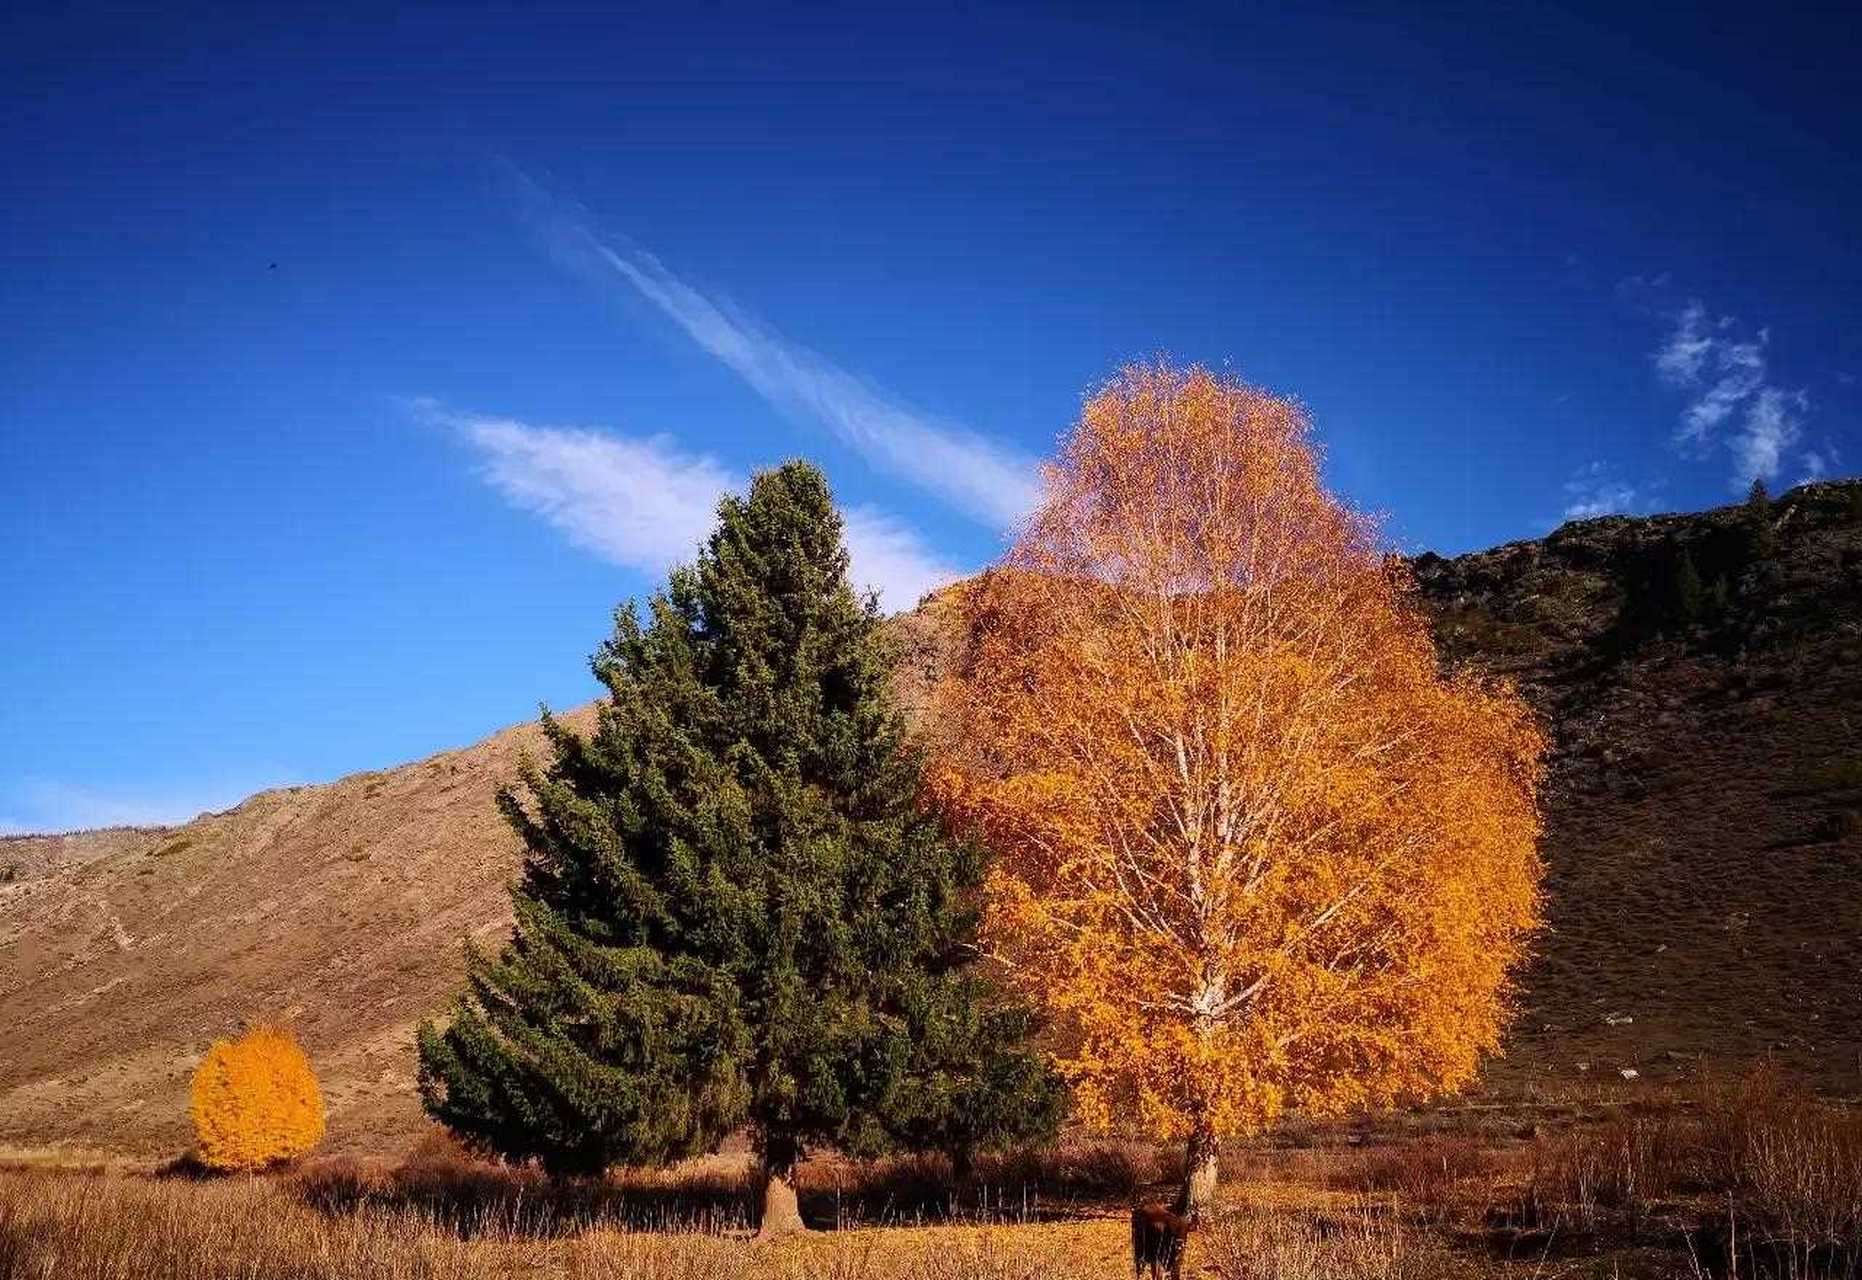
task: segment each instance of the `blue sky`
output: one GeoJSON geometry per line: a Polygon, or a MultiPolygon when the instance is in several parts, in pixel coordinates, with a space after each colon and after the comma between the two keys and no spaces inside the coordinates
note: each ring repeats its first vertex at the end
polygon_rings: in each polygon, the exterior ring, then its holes
{"type": "Polygon", "coordinates": [[[1856,469],[1862,166],[1848,32],[1835,12],[1299,6],[1124,6],[843,13],[673,6],[641,11],[446,7],[13,9],[0,73],[0,831],[181,819],[262,787],[394,764],[591,695],[585,662],[619,600],[646,593],[701,532],[716,491],[788,455],[819,460],[848,508],[857,570],[895,604],[996,554],[1027,477],[1095,381],[1151,352],[1222,364],[1311,406],[1339,492],[1387,515],[1397,545],[1454,552],[1541,533],[1569,514],[1711,506],[1763,473],[1775,487],[1856,469]]]}

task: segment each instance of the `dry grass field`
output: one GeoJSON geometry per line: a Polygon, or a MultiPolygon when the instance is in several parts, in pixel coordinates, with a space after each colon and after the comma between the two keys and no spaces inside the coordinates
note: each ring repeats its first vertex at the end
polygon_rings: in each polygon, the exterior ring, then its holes
{"type": "MultiPolygon", "coordinates": [[[[800,1182],[809,1235],[768,1244],[751,1239],[746,1160],[722,1155],[666,1171],[563,1184],[470,1159],[442,1138],[428,1137],[401,1160],[330,1157],[266,1177],[203,1178],[183,1167],[147,1168],[15,1159],[0,1166],[0,1280],[448,1279],[532,1276],[720,1277],[1027,1280],[1119,1276],[1129,1265],[1126,1207],[1173,1176],[1172,1160],[1142,1143],[1082,1143],[981,1161],[973,1185],[955,1189],[941,1160],[809,1161],[800,1182]]],[[[1512,1131],[1483,1123],[1297,1133],[1225,1153],[1223,1208],[1194,1238],[1186,1272],[1229,1280],[1428,1280],[1435,1277],[1778,1277],[1782,1280],[1853,1280],[1862,1274],[1862,1116],[1792,1089],[1764,1070],[1615,1108],[1574,1099],[1555,1122],[1512,1131]]]]}

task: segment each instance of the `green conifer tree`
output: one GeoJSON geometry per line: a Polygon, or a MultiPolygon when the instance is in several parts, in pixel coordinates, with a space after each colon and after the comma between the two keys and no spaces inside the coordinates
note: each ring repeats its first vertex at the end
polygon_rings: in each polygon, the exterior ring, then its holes
{"type": "Polygon", "coordinates": [[[1748,554],[1753,561],[1775,560],[1779,550],[1779,541],[1772,514],[1772,501],[1762,478],[1755,478],[1751,484],[1745,506],[1748,529],[1748,554]]]}
{"type": "Polygon", "coordinates": [[[644,625],[625,607],[592,665],[608,694],[586,739],[544,714],[553,759],[545,770],[530,766],[499,802],[527,849],[511,941],[496,959],[468,947],[469,985],[446,1029],[420,1028],[420,1084],[428,1111],[474,1146],[563,1175],[592,1174],[615,1164],[660,1164],[710,1150],[747,1124],[765,1172],[764,1232],[800,1227],[790,1173],[809,1148],[827,1143],[858,1157],[900,1148],[946,1150],[961,1162],[973,1146],[1050,1136],[1059,1123],[1064,1090],[1046,1062],[1026,1047],[1028,1014],[997,1002],[974,962],[974,894],[984,867],[976,845],[947,837],[918,803],[921,765],[888,692],[891,663],[875,601],[850,589],[840,520],[823,476],[809,464],[793,463],[755,477],[747,499],[729,496],[695,567],[675,570],[644,625]]]}
{"type": "Polygon", "coordinates": [[[1691,555],[1686,549],[1682,549],[1677,557],[1671,591],[1671,617],[1684,626],[1700,621],[1708,601],[1708,594],[1691,555]]]}

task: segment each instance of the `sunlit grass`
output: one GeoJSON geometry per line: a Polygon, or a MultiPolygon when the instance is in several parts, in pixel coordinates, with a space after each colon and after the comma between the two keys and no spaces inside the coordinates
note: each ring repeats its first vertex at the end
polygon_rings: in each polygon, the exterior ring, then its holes
{"type": "MultiPolygon", "coordinates": [[[[167,1175],[86,1159],[61,1167],[56,1157],[0,1160],[0,1280],[488,1280],[492,1277],[767,1280],[1069,1280],[1130,1274],[1127,1208],[1135,1197],[1163,1195],[1180,1162],[1146,1143],[1079,1143],[980,1161],[977,1181],[957,1188],[941,1159],[810,1160],[798,1179],[809,1220],[822,1230],[773,1244],[754,1242],[747,1158],[740,1154],[576,1184],[481,1162],[436,1137],[398,1163],[329,1158],[288,1173],[217,1178],[167,1175]]],[[[1191,1240],[1185,1274],[1231,1280],[1440,1280],[1444,1277],[1665,1276],[1848,1280],[1862,1274],[1862,1117],[1761,1074],[1673,1095],[1658,1104],[1578,1117],[1529,1138],[1482,1131],[1385,1131],[1296,1148],[1263,1144],[1226,1153],[1220,1209],[1191,1240]]]]}

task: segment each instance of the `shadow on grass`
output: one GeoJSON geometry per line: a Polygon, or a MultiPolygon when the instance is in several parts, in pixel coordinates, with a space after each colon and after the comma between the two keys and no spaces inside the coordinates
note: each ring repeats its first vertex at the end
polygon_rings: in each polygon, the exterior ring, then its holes
{"type": "Polygon", "coordinates": [[[209,1167],[201,1161],[196,1153],[190,1151],[157,1166],[150,1175],[158,1180],[172,1180],[198,1182],[214,1180],[228,1175],[209,1167]]]}
{"type": "MultiPolygon", "coordinates": [[[[710,1160],[662,1170],[622,1170],[600,1179],[552,1179],[534,1169],[509,1167],[476,1158],[442,1137],[423,1141],[400,1165],[391,1167],[344,1157],[322,1160],[291,1175],[291,1185],[305,1203],[329,1216],[344,1216],[367,1210],[408,1215],[460,1236],[560,1237],[598,1228],[723,1233],[753,1230],[761,1199],[754,1171],[710,1160]]],[[[941,1156],[907,1156],[861,1162],[830,1156],[809,1160],[798,1171],[797,1188],[804,1220],[818,1229],[883,1224],[958,1222],[1012,1223],[1071,1218],[1124,1206],[1160,1173],[1155,1154],[1144,1144],[1100,1143],[981,1155],[971,1178],[960,1182],[941,1156]]]]}
{"type": "Polygon", "coordinates": [[[310,1207],[336,1218],[369,1210],[409,1216],[462,1237],[493,1236],[556,1237],[579,1234],[593,1228],[731,1232],[749,1224],[750,1187],[743,1176],[675,1171],[651,1182],[604,1179],[551,1179],[538,1172],[466,1159],[418,1158],[388,1170],[353,1159],[337,1158],[308,1167],[294,1176],[295,1190],[310,1207]]]}

